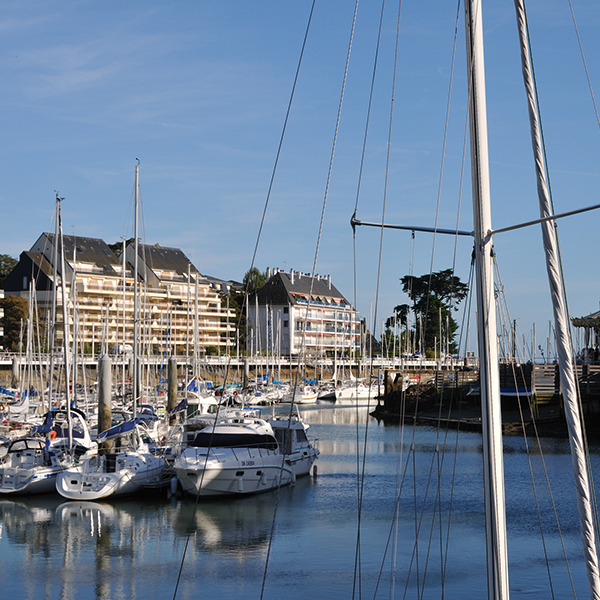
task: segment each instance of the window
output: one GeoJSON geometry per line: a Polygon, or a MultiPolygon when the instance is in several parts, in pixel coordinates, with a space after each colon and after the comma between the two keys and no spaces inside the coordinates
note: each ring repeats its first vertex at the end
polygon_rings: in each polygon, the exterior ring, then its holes
{"type": "Polygon", "coordinates": [[[286,328],[290,327],[289,326],[289,323],[286,319],[283,323],[283,327],[286,328]]]}
{"type": "Polygon", "coordinates": [[[283,313],[286,314],[290,313],[289,312],[289,307],[284,307],[283,309],[283,313]]]}

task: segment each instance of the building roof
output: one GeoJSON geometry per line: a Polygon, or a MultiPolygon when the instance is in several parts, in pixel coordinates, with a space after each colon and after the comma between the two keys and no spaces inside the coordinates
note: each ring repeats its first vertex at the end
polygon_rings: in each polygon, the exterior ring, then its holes
{"type": "MultiPolygon", "coordinates": [[[[63,243],[65,260],[69,265],[73,264],[74,251],[78,272],[85,272],[85,264],[93,265],[98,269],[109,275],[116,275],[118,274],[113,267],[121,264],[120,258],[116,255],[102,239],[77,236],[63,235],[63,243]]],[[[41,235],[30,250],[43,253],[50,263],[52,255],[51,249],[54,244],[54,234],[45,232],[41,235]]],[[[60,273],[60,260],[58,267],[60,273]]]]}
{"type": "MultiPolygon", "coordinates": [[[[34,264],[38,271],[40,271],[49,278],[53,278],[53,268],[50,262],[46,259],[42,253],[29,251],[24,251],[21,255],[21,259],[24,255],[26,257],[34,264]]],[[[35,271],[34,274],[35,277],[35,271]]]]}
{"type": "Polygon", "coordinates": [[[288,273],[276,269],[274,273],[263,287],[257,290],[250,301],[250,305],[257,300],[253,299],[258,296],[258,303],[276,305],[292,304],[293,305],[307,301],[312,290],[311,304],[320,305],[350,306],[350,304],[331,282],[331,278],[317,275],[314,278],[310,275],[292,270],[288,273]]]}
{"type": "Polygon", "coordinates": [[[214,289],[221,291],[222,293],[235,292],[244,292],[244,287],[243,283],[233,280],[225,280],[208,275],[204,275],[204,277],[214,289]]]}
{"type": "Polygon", "coordinates": [[[197,274],[202,277],[200,273],[184,253],[181,249],[152,245],[139,244],[139,254],[140,258],[152,271],[160,281],[166,279],[173,281],[187,281],[188,265],[191,274],[197,274]]]}
{"type": "Polygon", "coordinates": [[[21,253],[18,263],[8,275],[4,281],[2,286],[4,290],[14,292],[19,291],[23,291],[23,277],[28,281],[35,278],[36,285],[36,289],[40,290],[45,289],[49,289],[53,276],[53,267],[41,252],[25,251],[21,253]]]}

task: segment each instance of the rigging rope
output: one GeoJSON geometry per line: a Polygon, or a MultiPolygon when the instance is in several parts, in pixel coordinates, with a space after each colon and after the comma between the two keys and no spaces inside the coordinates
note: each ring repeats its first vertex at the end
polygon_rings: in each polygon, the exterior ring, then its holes
{"type": "MultiPolygon", "coordinates": [[[[357,532],[355,547],[355,557],[352,598],[355,598],[356,594],[361,598],[361,540],[360,542],[362,506],[364,487],[364,481],[368,420],[365,429],[363,457],[362,476],[361,475],[360,455],[359,451],[360,445],[359,418],[356,422],[357,454],[357,532]]],[[[372,105],[375,80],[377,69],[385,4],[385,0],[382,0],[377,40],[371,79],[371,84],[360,163],[355,203],[355,213],[358,207],[366,149],[372,105]]],[[[353,231],[353,306],[357,307],[357,279],[356,240],[355,231],[353,231]]]]}
{"type": "MultiPolygon", "coordinates": [[[[265,220],[275,175],[281,151],[293,100],[297,82],[314,10],[316,0],[313,0],[311,7],[296,71],[280,139],[273,168],[256,242],[251,262],[250,271],[254,266],[255,260],[265,220]]],[[[173,595],[173,600],[175,600],[180,582],[184,563],[191,535],[192,528],[190,527],[185,543],[180,566],[173,595]]],[[[263,597],[273,532],[272,528],[269,543],[269,548],[266,559],[260,597],[263,597]]],[[[249,277],[246,287],[243,302],[238,319],[238,331],[241,324],[242,315],[244,314],[244,306],[247,306],[248,293],[250,282],[249,277]]],[[[229,357],[223,385],[223,389],[225,392],[229,374],[231,357],[229,357]]],[[[190,521],[190,525],[194,520],[199,497],[201,485],[200,484],[198,493],[190,521]]],[[[215,417],[215,424],[218,417],[219,405],[215,417]]],[[[204,470],[201,477],[204,478],[204,470]]],[[[292,408],[289,409],[291,414],[292,408]]],[[[206,456],[208,460],[208,452],[206,456]]]]}
{"type": "Polygon", "coordinates": [[[571,14],[581,55],[584,68],[591,97],[594,108],[595,113],[597,122],[600,129],[600,117],[598,111],[597,104],[595,98],[587,65],[579,32],[571,0],[568,0],[571,14]]]}
{"type": "MultiPolygon", "coordinates": [[[[400,13],[401,1],[400,3],[398,17],[398,26],[396,42],[396,52],[394,66],[394,82],[392,90],[392,96],[388,140],[388,149],[386,167],[386,173],[384,193],[384,198],[382,210],[382,218],[381,222],[385,223],[385,205],[387,190],[389,167],[389,158],[391,139],[393,108],[395,84],[395,80],[397,64],[397,54],[399,31],[400,13]]],[[[419,586],[419,561],[418,542],[419,532],[423,518],[425,509],[426,494],[421,511],[420,517],[418,517],[418,513],[416,495],[416,478],[414,479],[413,491],[415,510],[415,545],[413,551],[413,559],[416,564],[417,578],[417,589],[419,586]]],[[[451,76],[447,110],[444,140],[442,155],[441,169],[439,182],[435,229],[437,230],[437,224],[440,202],[444,160],[447,136],[450,102],[451,98],[452,80],[451,76]]],[[[378,294],[380,278],[382,247],[383,245],[383,228],[382,228],[380,240],[380,247],[377,280],[377,299],[378,294]]],[[[460,7],[460,1],[457,10],[457,14],[452,62],[452,73],[453,73],[460,7]]],[[[411,245],[410,268],[412,274],[414,243],[414,231],[411,237],[411,245]]],[[[432,250],[432,261],[430,271],[430,282],[430,287],[433,267],[433,259],[435,251],[435,232],[434,235],[434,244],[432,250]]],[[[415,452],[412,453],[413,467],[413,472],[416,474],[415,452]]],[[[415,418],[418,410],[418,395],[415,407],[415,418]]],[[[430,467],[430,479],[434,463],[432,458],[432,463],[430,467]]],[[[438,460],[438,469],[441,469],[443,462],[438,460]]],[[[427,561],[423,578],[424,584],[427,567],[427,561]]],[[[456,242],[455,240],[454,262],[456,257],[456,242]]],[[[434,516],[432,524],[432,528],[435,521],[435,506],[434,508],[434,516]]],[[[438,470],[438,483],[442,473],[438,470]]],[[[414,449],[414,428],[413,431],[413,441],[412,446],[414,449]]],[[[436,507],[438,504],[438,498],[436,494],[436,507]]],[[[433,532],[433,528],[430,537],[430,545],[433,532]]],[[[392,585],[395,580],[392,573],[392,585]]],[[[402,426],[405,419],[401,419],[402,426]]],[[[440,546],[442,546],[442,541],[440,538],[440,546]]],[[[393,596],[393,584],[392,586],[392,598],[393,596]]],[[[376,300],[376,311],[378,305],[376,300]]],[[[408,587],[408,578],[406,584],[408,587]]],[[[423,338],[421,333],[420,339],[423,338]]],[[[407,588],[405,588],[405,595],[407,588]]]]}
{"type": "MultiPolygon", "coordinates": [[[[563,270],[556,223],[552,229],[550,223],[544,223],[542,227],[548,275],[553,303],[557,333],[557,351],[560,357],[559,364],[560,381],[566,408],[566,416],[572,455],[572,463],[579,510],[587,575],[592,597],[600,597],[600,568],[598,564],[598,513],[591,470],[589,451],[583,418],[582,405],[573,363],[573,342],[570,329],[563,270]]],[[[523,0],[515,0],[519,33],[521,44],[521,57],[524,81],[527,94],[532,142],[537,170],[538,193],[541,217],[554,213],[547,164],[533,64],[527,17],[523,0]]]]}
{"type": "MultiPolygon", "coordinates": [[[[537,424],[536,416],[537,412],[535,400],[527,390],[526,393],[526,398],[531,417],[531,422],[534,432],[534,437],[544,472],[550,500],[553,508],[554,517],[571,586],[574,599],[576,594],[569,561],[558,514],[550,481],[545,462],[545,454],[543,450],[537,424]]],[[[538,497],[534,476],[528,439],[525,426],[515,368],[514,360],[512,364],[513,379],[515,387],[517,391],[517,400],[520,414],[521,424],[527,456],[529,464],[531,481],[538,515],[538,520],[549,581],[549,584],[552,595],[554,597],[549,560],[547,554],[544,533],[542,528],[541,513],[539,506],[538,497]]],[[[497,281],[501,282],[498,264],[495,259],[495,268],[497,281]]],[[[520,364],[521,376],[521,380],[525,383],[525,377],[522,364],[520,364]]],[[[510,320],[506,298],[504,298],[504,307],[510,320]]]]}
{"type": "MultiPolygon", "coordinates": [[[[299,358],[304,356],[306,340],[306,333],[309,314],[311,306],[318,257],[325,213],[336,145],[348,71],[349,64],[355,29],[359,0],[356,0],[354,11],[343,79],[333,140],[327,179],[322,207],[321,215],[311,276],[311,281],[304,323],[302,329],[302,340],[299,358]]],[[[268,550],[266,559],[260,598],[263,598],[267,572],[274,531],[277,506],[276,504],[272,525],[271,534],[269,539],[268,550]]],[[[290,419],[294,405],[296,392],[300,370],[300,362],[299,362],[293,389],[290,413],[290,419]]],[[[306,35],[308,35],[308,26],[307,31],[306,35]]]]}

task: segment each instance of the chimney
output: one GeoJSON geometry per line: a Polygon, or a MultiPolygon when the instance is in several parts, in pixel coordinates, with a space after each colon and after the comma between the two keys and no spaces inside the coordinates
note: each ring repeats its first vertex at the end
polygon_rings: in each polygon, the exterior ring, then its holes
{"type": "Polygon", "coordinates": [[[268,283],[269,279],[270,281],[271,275],[271,271],[270,267],[267,267],[266,279],[268,283]]]}
{"type": "Polygon", "coordinates": [[[290,280],[293,285],[294,283],[294,274],[295,274],[293,269],[290,269],[290,280]]]}
{"type": "Polygon", "coordinates": [[[327,277],[328,285],[328,289],[331,290],[331,275],[328,275],[327,277]]]}

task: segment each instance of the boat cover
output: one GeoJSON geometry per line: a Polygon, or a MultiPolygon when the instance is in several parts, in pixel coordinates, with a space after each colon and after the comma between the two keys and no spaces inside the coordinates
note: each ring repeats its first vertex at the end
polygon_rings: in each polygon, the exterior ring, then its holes
{"type": "Polygon", "coordinates": [[[135,420],[126,421],[122,423],[100,433],[97,437],[98,442],[110,440],[119,437],[121,437],[126,435],[135,429],[139,422],[138,419],[133,419],[135,420]]]}

